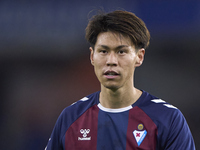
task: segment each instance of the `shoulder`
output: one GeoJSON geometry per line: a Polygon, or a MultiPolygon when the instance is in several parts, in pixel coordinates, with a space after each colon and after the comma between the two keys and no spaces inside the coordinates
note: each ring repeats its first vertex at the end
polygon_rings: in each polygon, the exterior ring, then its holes
{"type": "Polygon", "coordinates": [[[75,108],[80,108],[78,107],[84,108],[88,108],[99,103],[99,92],[100,91],[96,92],[84,97],[77,101],[72,104],[64,109],[64,111],[71,111],[69,110],[75,111],[75,108]]]}
{"type": "MultiPolygon", "coordinates": [[[[65,108],[60,115],[59,118],[63,120],[64,119],[70,119],[70,121],[72,121],[76,119],[80,116],[88,109],[93,106],[98,104],[99,100],[99,92],[100,91],[96,92],[84,97],[76,102],[65,108]]],[[[69,120],[68,121],[69,123],[69,120]]]]}
{"type": "Polygon", "coordinates": [[[91,107],[97,104],[99,99],[98,98],[99,92],[95,92],[95,93],[89,95],[85,97],[84,97],[78,101],[65,108],[61,113],[58,118],[55,125],[56,128],[59,128],[60,132],[64,134],[66,131],[71,125],[74,122],[85,112],[91,107]]]}
{"type": "Polygon", "coordinates": [[[180,112],[180,110],[175,106],[171,104],[164,100],[152,95],[147,92],[143,91],[143,93],[141,97],[140,104],[139,102],[139,107],[140,107],[146,111],[150,113],[151,112],[153,114],[158,115],[158,113],[167,113],[165,112],[170,113],[168,112],[173,113],[180,112]]]}
{"type": "Polygon", "coordinates": [[[69,127],[86,111],[91,107],[95,105],[99,100],[98,98],[99,92],[97,92],[92,94],[91,94],[83,98],[69,106],[64,109],[59,116],[57,120],[50,138],[51,140],[48,142],[47,149],[62,149],[62,141],[65,134],[69,127]]]}
{"type": "Polygon", "coordinates": [[[162,124],[164,126],[169,127],[172,122],[174,122],[171,120],[174,120],[178,118],[184,118],[183,115],[179,109],[171,104],[162,99],[159,98],[152,95],[147,92],[143,91],[143,95],[141,97],[142,99],[138,106],[141,109],[153,120],[155,124],[160,125],[162,124]]]}
{"type": "Polygon", "coordinates": [[[176,107],[171,104],[170,104],[163,100],[149,94],[150,93],[144,92],[143,101],[137,106],[141,109],[147,114],[156,125],[157,126],[158,146],[160,150],[164,147],[166,147],[170,149],[193,149],[194,145],[193,139],[188,125],[181,111],[176,107]]]}

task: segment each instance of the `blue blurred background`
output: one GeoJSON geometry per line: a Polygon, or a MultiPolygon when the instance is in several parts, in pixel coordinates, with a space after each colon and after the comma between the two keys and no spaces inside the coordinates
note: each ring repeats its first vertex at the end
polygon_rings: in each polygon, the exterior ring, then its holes
{"type": "Polygon", "coordinates": [[[146,51],[144,64],[140,68],[136,69],[135,82],[136,87],[140,88],[169,102],[179,108],[185,116],[194,137],[197,149],[200,149],[200,111],[199,107],[200,103],[200,26],[200,0],[176,0],[172,1],[146,0],[75,0],[51,0],[47,1],[37,0],[1,0],[0,3],[0,103],[0,150],[37,150],[44,149],[58,116],[65,107],[87,95],[100,89],[99,84],[93,72],[93,68],[90,63],[89,56],[89,45],[84,38],[85,34],[85,28],[90,17],[95,13],[90,10],[102,8],[106,11],[112,11],[118,9],[124,9],[132,12],[143,19],[151,33],[151,42],[149,47],[146,51]]]}

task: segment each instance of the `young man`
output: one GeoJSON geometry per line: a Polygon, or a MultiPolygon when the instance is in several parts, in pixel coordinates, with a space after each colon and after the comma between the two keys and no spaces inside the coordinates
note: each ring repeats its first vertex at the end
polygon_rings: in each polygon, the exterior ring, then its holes
{"type": "Polygon", "coordinates": [[[133,82],[135,68],[140,66],[143,62],[144,58],[145,50],[149,43],[150,35],[143,21],[132,13],[125,11],[116,11],[105,14],[98,14],[91,19],[86,29],[86,39],[91,43],[90,52],[91,63],[94,67],[95,73],[101,84],[101,91],[92,94],[82,99],[63,110],[57,121],[46,148],[48,150],[105,150],[134,150],[138,149],[143,150],[195,150],[194,142],[190,130],[182,113],[175,107],[160,99],[134,87],[134,80],[133,82]]]}

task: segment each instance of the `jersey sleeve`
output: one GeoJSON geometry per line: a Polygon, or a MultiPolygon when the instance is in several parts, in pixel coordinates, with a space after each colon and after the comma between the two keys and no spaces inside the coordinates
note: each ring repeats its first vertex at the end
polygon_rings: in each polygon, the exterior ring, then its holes
{"type": "Polygon", "coordinates": [[[85,97],[69,106],[64,109],[58,118],[55,125],[50,137],[50,138],[45,149],[46,150],[64,150],[65,144],[66,144],[65,141],[66,132],[73,122],[83,114],[87,109],[96,104],[95,97],[98,97],[98,94],[99,92],[92,94],[87,97],[85,97]],[[92,100],[88,99],[91,98],[92,100]]]}
{"type": "Polygon", "coordinates": [[[63,150],[62,141],[62,139],[64,135],[63,133],[65,133],[61,130],[64,130],[63,127],[62,123],[63,124],[64,109],[63,111],[58,118],[55,125],[50,137],[46,147],[45,150],[63,150]]]}
{"type": "Polygon", "coordinates": [[[178,109],[174,112],[172,122],[169,130],[171,131],[168,134],[167,141],[166,145],[165,150],[195,150],[195,146],[193,138],[191,132],[187,123],[186,120],[181,112],[178,109]]]}

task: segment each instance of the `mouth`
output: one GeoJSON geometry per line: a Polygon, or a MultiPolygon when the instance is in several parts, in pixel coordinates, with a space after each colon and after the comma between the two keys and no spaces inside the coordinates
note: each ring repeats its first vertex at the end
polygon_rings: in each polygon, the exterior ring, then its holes
{"type": "Polygon", "coordinates": [[[120,76],[118,75],[120,74],[115,71],[110,70],[105,72],[104,71],[104,76],[109,79],[113,79],[117,77],[118,76],[120,76]]]}

